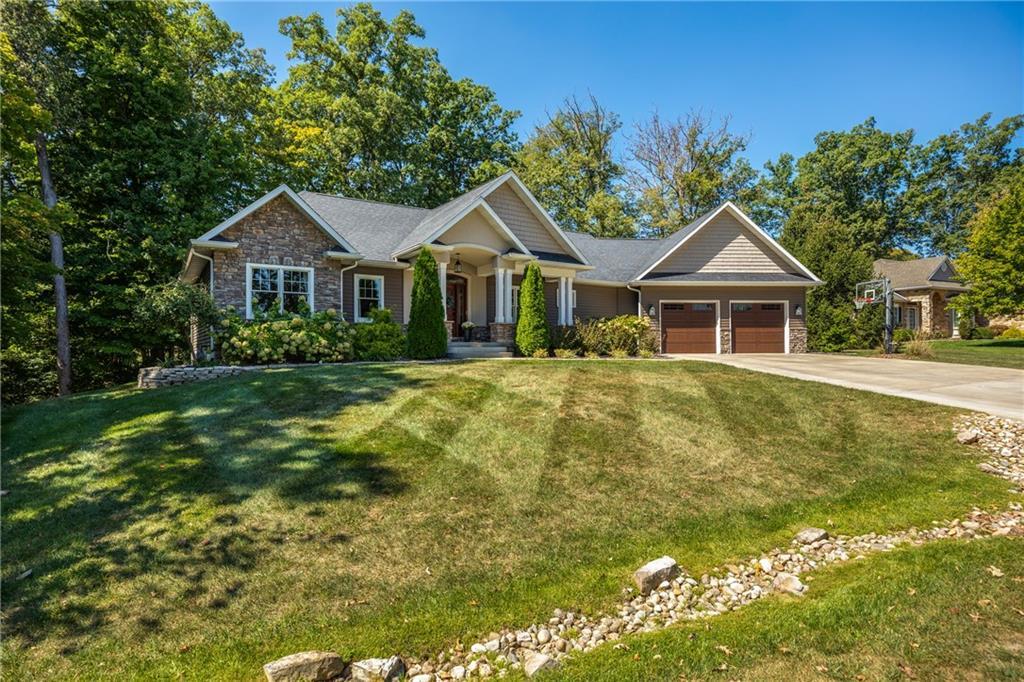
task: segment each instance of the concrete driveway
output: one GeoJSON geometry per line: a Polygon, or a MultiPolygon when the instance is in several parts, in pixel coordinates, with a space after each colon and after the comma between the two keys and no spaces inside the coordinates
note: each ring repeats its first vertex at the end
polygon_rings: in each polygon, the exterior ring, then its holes
{"type": "Polygon", "coordinates": [[[672,355],[673,358],[716,362],[742,368],[804,380],[820,382],[983,412],[1005,417],[1024,420],[1024,371],[1014,369],[922,361],[820,354],[811,353],[788,355],[672,355]]]}

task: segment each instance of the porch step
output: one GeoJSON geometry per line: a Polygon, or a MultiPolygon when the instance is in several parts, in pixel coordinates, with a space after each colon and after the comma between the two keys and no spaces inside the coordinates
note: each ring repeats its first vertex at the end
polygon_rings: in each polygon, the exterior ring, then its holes
{"type": "Polygon", "coordinates": [[[478,358],[499,358],[512,357],[513,354],[506,345],[496,342],[475,342],[453,341],[448,343],[448,357],[461,359],[478,358]]]}

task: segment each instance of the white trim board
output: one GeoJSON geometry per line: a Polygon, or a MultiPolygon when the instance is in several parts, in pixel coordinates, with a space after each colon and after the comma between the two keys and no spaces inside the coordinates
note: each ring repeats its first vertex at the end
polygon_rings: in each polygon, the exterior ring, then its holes
{"type": "MultiPolygon", "coordinates": [[[[659,319],[658,323],[659,329],[659,348],[661,348],[663,333],[664,316],[663,315],[663,305],[666,303],[691,303],[714,304],[716,313],[715,340],[716,355],[722,354],[721,341],[721,310],[720,301],[716,299],[701,300],[689,299],[682,300],[676,299],[665,299],[659,301],[659,319]]],[[[664,353],[663,347],[661,352],[664,353]]]]}
{"type": "Polygon", "coordinates": [[[637,276],[634,280],[641,280],[670,256],[676,252],[685,244],[716,218],[722,211],[727,211],[731,214],[745,227],[749,229],[770,248],[810,279],[814,283],[822,283],[816,276],[740,210],[731,201],[727,201],[709,214],[683,238],[656,261],[637,276]]]}
{"type": "Polygon", "coordinates": [[[192,242],[207,242],[264,206],[274,199],[282,195],[289,199],[297,208],[329,236],[351,253],[352,256],[359,256],[357,250],[335,230],[306,202],[296,193],[283,183],[225,220],[192,242]]]}
{"type": "Polygon", "coordinates": [[[527,254],[531,253],[515,235],[511,230],[491,208],[484,199],[486,195],[482,195],[450,219],[444,223],[419,244],[393,254],[393,257],[398,258],[418,250],[424,246],[432,248],[438,246],[432,243],[476,209],[481,209],[486,220],[502,234],[512,242],[515,247],[527,254]]]}
{"type": "Polygon", "coordinates": [[[728,301],[730,317],[730,354],[732,354],[735,346],[735,341],[734,328],[732,314],[732,304],[737,303],[760,304],[782,304],[782,309],[784,312],[784,354],[790,354],[790,312],[789,308],[790,304],[790,300],[779,300],[759,299],[755,300],[747,299],[731,299],[728,301]]]}

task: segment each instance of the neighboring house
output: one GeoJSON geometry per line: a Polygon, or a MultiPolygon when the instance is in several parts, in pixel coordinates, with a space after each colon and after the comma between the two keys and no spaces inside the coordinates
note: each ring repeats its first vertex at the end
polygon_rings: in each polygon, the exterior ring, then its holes
{"type": "Polygon", "coordinates": [[[894,291],[894,326],[923,331],[929,335],[939,337],[959,337],[957,312],[948,305],[949,300],[959,294],[968,290],[968,286],[962,283],[952,263],[945,255],[906,261],[879,259],[874,262],[874,269],[877,276],[889,279],[894,291]]]}
{"type": "MultiPolygon", "coordinates": [[[[218,307],[231,305],[251,317],[254,306],[289,311],[307,305],[311,310],[338,309],[348,321],[363,322],[373,307],[388,307],[400,322],[408,322],[412,281],[412,262],[423,247],[429,249],[437,261],[450,333],[457,333],[464,321],[475,323],[474,337],[512,344],[518,311],[518,288],[526,263],[538,263],[545,281],[548,318],[551,325],[573,325],[575,320],[629,314],[646,315],[657,332],[663,352],[725,353],[736,352],[805,352],[805,290],[822,282],[736,207],[728,202],[662,240],[602,239],[561,230],[514,173],[507,173],[434,209],[415,208],[309,192],[297,193],[282,185],[192,242],[182,279],[208,286],[218,307]]],[[[196,339],[196,344],[208,347],[208,339],[196,339]]]]}

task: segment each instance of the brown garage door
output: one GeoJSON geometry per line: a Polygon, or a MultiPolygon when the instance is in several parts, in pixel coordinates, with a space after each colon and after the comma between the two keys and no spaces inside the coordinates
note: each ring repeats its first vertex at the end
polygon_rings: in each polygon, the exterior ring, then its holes
{"type": "Polygon", "coordinates": [[[716,353],[715,335],[716,331],[716,312],[714,303],[663,303],[662,308],[662,353],[716,353]]]}
{"type": "Polygon", "coordinates": [[[785,312],[781,303],[733,303],[731,309],[733,352],[738,353],[785,353],[785,312]]]}

